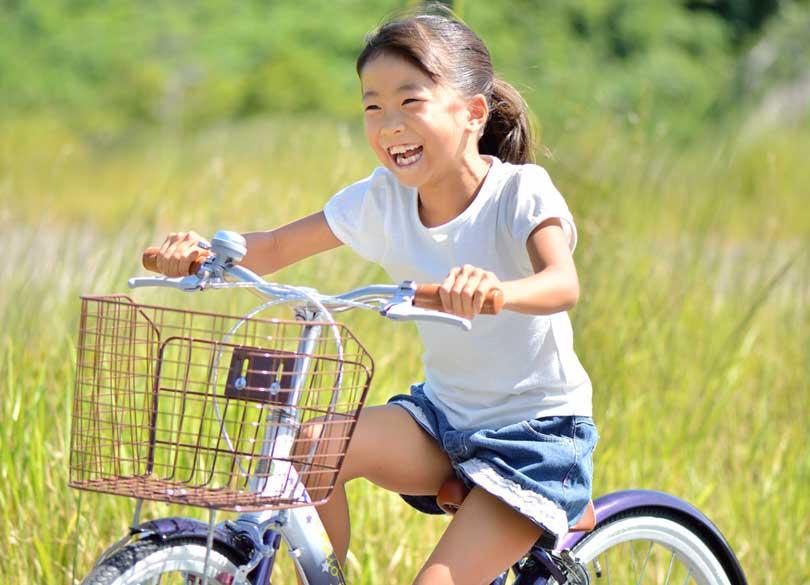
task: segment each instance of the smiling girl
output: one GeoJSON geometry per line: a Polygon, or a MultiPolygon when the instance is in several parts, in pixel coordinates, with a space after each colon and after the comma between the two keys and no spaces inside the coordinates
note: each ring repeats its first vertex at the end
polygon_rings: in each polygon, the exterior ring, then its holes
{"type": "MultiPolygon", "coordinates": [[[[263,275],[315,254],[346,243],[361,256],[382,265],[394,281],[441,282],[440,294],[445,311],[476,320],[470,333],[431,323],[417,324],[424,347],[424,382],[413,386],[409,394],[393,396],[387,405],[365,408],[360,416],[332,498],[319,509],[339,560],[344,562],[349,544],[349,518],[344,485],[359,476],[404,495],[407,501],[427,512],[436,507],[430,500],[448,478],[459,477],[472,489],[414,581],[419,584],[487,584],[524,554],[544,531],[553,538],[561,537],[583,514],[591,494],[592,454],[598,436],[591,418],[591,384],[573,349],[572,329],[566,311],[577,302],[580,287],[572,257],[577,235],[572,215],[544,169],[533,164],[526,105],[512,86],[494,78],[489,52],[478,36],[460,21],[443,14],[422,14],[386,23],[371,35],[357,61],[367,139],[383,166],[330,198],[323,211],[271,231],[246,234],[248,252],[242,264],[263,275]],[[487,294],[494,289],[502,291],[505,311],[497,316],[478,316],[487,294]]],[[[184,275],[199,253],[197,233],[171,233],[162,246],[157,267],[168,276],[184,275]]]]}

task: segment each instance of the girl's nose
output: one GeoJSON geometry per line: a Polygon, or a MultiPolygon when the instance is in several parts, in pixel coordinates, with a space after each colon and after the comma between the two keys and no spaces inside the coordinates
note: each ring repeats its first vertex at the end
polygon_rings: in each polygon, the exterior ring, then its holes
{"type": "Polygon", "coordinates": [[[393,135],[401,133],[404,129],[401,116],[396,115],[388,115],[384,120],[382,130],[384,134],[393,135]]]}

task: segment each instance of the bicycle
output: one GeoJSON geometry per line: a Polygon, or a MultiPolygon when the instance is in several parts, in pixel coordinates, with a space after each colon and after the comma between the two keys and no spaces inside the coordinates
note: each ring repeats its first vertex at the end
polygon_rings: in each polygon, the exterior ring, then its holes
{"type": "MultiPolygon", "coordinates": [[[[337,295],[326,295],[312,289],[270,283],[238,264],[246,251],[241,235],[220,230],[212,239],[207,255],[196,262],[189,276],[179,278],[147,277],[129,279],[129,287],[166,286],[191,291],[225,288],[248,288],[269,299],[245,316],[231,316],[137,304],[126,295],[83,297],[71,439],[70,484],[73,488],[132,497],[137,501],[129,533],[103,552],[83,584],[96,585],[166,584],[268,585],[283,540],[304,584],[335,585],[346,582],[315,507],[329,497],[374,372],[373,359],[346,327],[333,319],[333,313],[354,309],[371,309],[392,320],[429,320],[469,329],[470,321],[441,312],[436,289],[407,282],[397,285],[371,285],[337,295]],[[154,500],[208,508],[209,522],[179,517],[140,521],[143,500],[154,500]],[[279,303],[294,303],[295,321],[256,318],[260,311],[279,303]],[[236,519],[216,524],[216,510],[241,511],[236,519]]],[[[725,537],[699,510],[672,495],[649,490],[626,490],[598,497],[558,546],[542,537],[511,570],[515,585],[614,583],[697,583],[701,585],[746,585],[744,572],[725,537]]],[[[458,480],[446,483],[437,496],[441,508],[451,514],[463,501],[465,487],[458,480]]],[[[489,299],[487,311],[498,312],[498,298],[489,299]]],[[[153,249],[144,255],[145,266],[155,261],[153,249]]],[[[505,585],[508,570],[492,584],[505,585]]]]}

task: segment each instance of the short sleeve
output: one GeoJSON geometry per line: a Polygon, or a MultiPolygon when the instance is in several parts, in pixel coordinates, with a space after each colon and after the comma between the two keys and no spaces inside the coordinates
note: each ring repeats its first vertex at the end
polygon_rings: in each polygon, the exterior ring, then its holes
{"type": "Polygon", "coordinates": [[[388,187],[388,183],[381,169],[377,169],[371,176],[347,187],[335,194],[325,205],[324,212],[328,225],[336,237],[365,259],[378,262],[383,255],[386,243],[384,235],[385,209],[383,204],[388,187]]]}
{"type": "Polygon", "coordinates": [[[560,220],[564,231],[567,237],[570,250],[574,251],[577,241],[577,232],[573,217],[564,199],[552,182],[550,177],[546,170],[536,165],[525,165],[518,176],[514,190],[510,216],[512,236],[524,244],[534,229],[548,219],[556,218],[560,220]]]}

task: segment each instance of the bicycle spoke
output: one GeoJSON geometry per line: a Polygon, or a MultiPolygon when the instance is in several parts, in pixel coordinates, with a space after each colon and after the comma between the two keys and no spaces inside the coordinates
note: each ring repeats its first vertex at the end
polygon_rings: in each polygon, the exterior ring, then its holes
{"type": "Polygon", "coordinates": [[[636,555],[635,546],[631,544],[630,550],[632,573],[634,579],[635,585],[641,585],[637,577],[638,573],[637,568],[638,564],[636,559],[636,555]]]}
{"type": "Polygon", "coordinates": [[[638,583],[641,584],[643,580],[646,569],[649,561],[652,554],[652,550],[655,542],[650,541],[650,543],[646,557],[642,566],[641,573],[638,583]]]}
{"type": "Polygon", "coordinates": [[[687,585],[689,582],[691,578],[691,569],[689,569],[687,573],[686,580],[685,578],[684,585],[687,585]]]}
{"type": "Polygon", "coordinates": [[[697,583],[703,585],[704,581],[696,577],[694,570],[674,551],[667,546],[653,540],[645,540],[621,543],[585,562],[584,566],[587,570],[593,584],[610,585],[614,583],[618,585],[672,585],[676,583],[686,585],[697,583]]]}
{"type": "Polygon", "coordinates": [[[671,554],[670,561],[668,567],[668,568],[665,579],[664,585],[668,585],[669,584],[676,557],[674,550],[671,554]]]}

